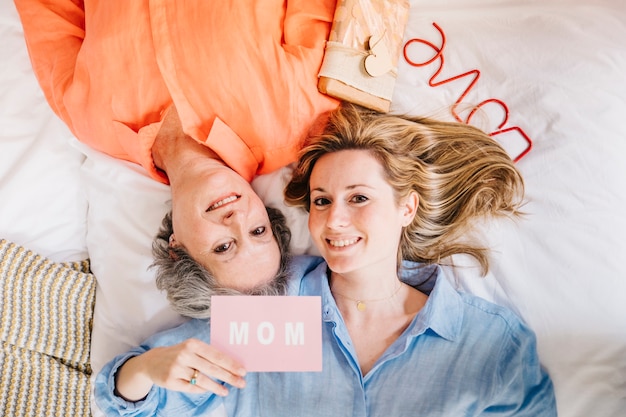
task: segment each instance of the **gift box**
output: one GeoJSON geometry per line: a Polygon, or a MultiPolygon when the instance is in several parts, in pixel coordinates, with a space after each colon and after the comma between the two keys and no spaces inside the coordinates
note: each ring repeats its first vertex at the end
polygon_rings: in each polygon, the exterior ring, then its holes
{"type": "Polygon", "coordinates": [[[325,48],[324,57],[319,75],[318,90],[325,94],[382,112],[389,112],[397,73],[398,60],[401,53],[402,42],[410,6],[409,1],[389,0],[338,0],[330,35],[325,48]]]}

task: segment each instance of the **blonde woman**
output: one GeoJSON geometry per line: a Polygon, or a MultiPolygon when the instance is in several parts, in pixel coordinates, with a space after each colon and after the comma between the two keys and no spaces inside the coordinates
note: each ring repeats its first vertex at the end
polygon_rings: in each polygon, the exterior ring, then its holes
{"type": "Polygon", "coordinates": [[[211,347],[207,322],[198,319],[159,335],[109,364],[97,378],[96,397],[102,408],[114,415],[149,415],[175,410],[177,415],[198,415],[222,403],[231,416],[267,415],[276,416],[557,416],[552,382],[538,361],[534,333],[512,312],[474,296],[457,292],[448,282],[439,263],[454,253],[469,253],[487,270],[488,260],[486,249],[463,238],[473,219],[483,216],[516,215],[523,196],[523,180],[505,152],[489,136],[469,126],[422,119],[382,115],[347,105],[334,112],[324,134],[305,147],[286,192],[287,201],[308,210],[310,234],[323,257],[299,257],[292,262],[292,277],[298,294],[322,296],[323,343],[323,371],[316,373],[246,373],[235,361],[211,347]]]}

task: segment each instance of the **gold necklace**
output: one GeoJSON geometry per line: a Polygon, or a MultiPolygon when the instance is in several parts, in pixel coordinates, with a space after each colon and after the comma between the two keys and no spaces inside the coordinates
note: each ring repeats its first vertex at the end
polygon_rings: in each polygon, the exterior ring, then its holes
{"type": "Polygon", "coordinates": [[[402,286],[402,282],[398,281],[398,287],[391,295],[384,298],[368,300],[357,299],[351,298],[343,294],[336,292],[331,289],[331,293],[338,296],[345,298],[356,303],[356,307],[358,311],[365,311],[368,303],[384,301],[388,300],[394,297],[398,293],[402,286]]]}

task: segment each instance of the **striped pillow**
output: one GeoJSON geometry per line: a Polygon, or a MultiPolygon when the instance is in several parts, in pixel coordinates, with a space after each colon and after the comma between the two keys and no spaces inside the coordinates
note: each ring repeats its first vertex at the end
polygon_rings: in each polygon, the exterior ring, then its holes
{"type": "Polygon", "coordinates": [[[89,401],[89,380],[91,369],[89,360],[90,342],[96,283],[95,277],[89,271],[89,261],[65,263],[55,263],[20,246],[2,239],[0,246],[0,415],[23,416],[90,416],[89,401]]]}

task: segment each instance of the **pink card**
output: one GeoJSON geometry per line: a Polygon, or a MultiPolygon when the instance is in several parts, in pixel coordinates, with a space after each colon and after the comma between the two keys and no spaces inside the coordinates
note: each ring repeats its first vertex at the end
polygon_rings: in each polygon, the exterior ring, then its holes
{"type": "Polygon", "coordinates": [[[321,308],[321,297],[317,296],[212,296],[211,301],[211,344],[238,360],[250,372],[322,371],[321,308]]]}

